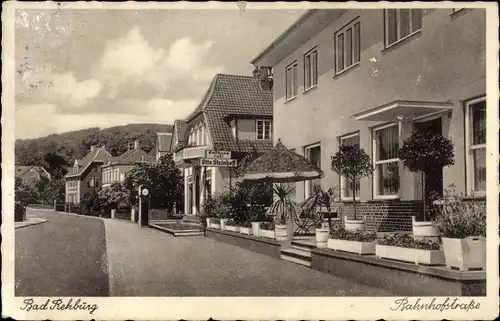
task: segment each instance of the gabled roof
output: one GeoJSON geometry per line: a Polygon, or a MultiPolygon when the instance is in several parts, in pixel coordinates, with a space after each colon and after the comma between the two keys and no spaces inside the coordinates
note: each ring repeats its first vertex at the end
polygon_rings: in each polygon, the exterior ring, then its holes
{"type": "Polygon", "coordinates": [[[247,118],[251,115],[254,118],[262,117],[267,119],[272,117],[273,113],[273,99],[272,92],[261,88],[260,81],[252,76],[246,76],[222,74],[217,74],[212,81],[208,89],[197,108],[186,119],[188,125],[184,133],[182,142],[185,143],[188,135],[189,123],[201,114],[203,114],[213,143],[220,143],[222,148],[227,150],[247,152],[255,150],[258,152],[263,152],[272,148],[272,141],[236,141],[232,133],[230,125],[225,119],[229,116],[247,118]]]}
{"type": "Polygon", "coordinates": [[[42,177],[46,177],[50,179],[50,174],[41,166],[30,166],[16,165],[15,168],[15,177],[20,177],[27,173],[28,171],[33,170],[37,173],[42,177]]]}
{"type": "Polygon", "coordinates": [[[117,164],[124,165],[133,165],[140,162],[143,162],[143,156],[147,156],[147,153],[142,150],[141,148],[136,148],[138,149],[131,149],[116,157],[111,157],[108,163],[104,166],[119,165],[117,164]]]}
{"type": "Polygon", "coordinates": [[[157,143],[156,148],[158,152],[170,152],[172,140],[172,133],[157,133],[157,143]]]}
{"type": "Polygon", "coordinates": [[[66,175],[66,177],[77,177],[81,175],[88,167],[90,165],[95,162],[102,163],[106,164],[111,156],[111,154],[106,150],[104,146],[92,150],[80,160],[77,160],[78,164],[78,171],[75,173],[71,172],[66,175]]]}

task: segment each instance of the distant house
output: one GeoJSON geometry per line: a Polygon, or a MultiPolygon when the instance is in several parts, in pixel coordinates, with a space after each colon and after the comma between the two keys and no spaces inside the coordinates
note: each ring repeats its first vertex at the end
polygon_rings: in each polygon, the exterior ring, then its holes
{"type": "Polygon", "coordinates": [[[272,91],[266,89],[256,77],[221,74],[217,74],[196,109],[184,120],[175,120],[171,148],[176,165],[182,168],[184,176],[184,214],[196,214],[204,200],[214,194],[229,188],[234,182],[235,177],[234,170],[229,167],[209,166],[202,166],[201,161],[204,157],[207,150],[219,149],[220,151],[229,152],[232,159],[239,160],[250,153],[261,154],[271,149],[273,145],[272,129],[273,115],[273,96],[272,91]]]}
{"type": "Polygon", "coordinates": [[[111,154],[106,150],[104,146],[101,147],[91,146],[90,152],[81,159],[79,160],[75,160],[74,164],[70,172],[65,177],[66,184],[65,188],[66,202],[73,204],[79,204],[85,194],[91,191],[92,188],[98,188],[102,182],[102,173],[101,166],[108,163],[108,161],[111,157],[111,154]]]}
{"type": "Polygon", "coordinates": [[[15,177],[21,179],[24,183],[28,184],[32,184],[36,183],[44,178],[51,180],[51,175],[41,166],[15,166],[15,177]]]}
{"type": "Polygon", "coordinates": [[[172,133],[157,133],[156,154],[156,163],[163,156],[171,153],[171,151],[172,133]]]}
{"type": "Polygon", "coordinates": [[[110,157],[107,162],[102,167],[102,180],[103,184],[102,187],[107,187],[116,182],[123,182],[128,171],[138,164],[147,161],[148,154],[140,148],[139,141],[133,141],[133,146],[130,146],[128,150],[122,154],[116,157],[110,157]]]}

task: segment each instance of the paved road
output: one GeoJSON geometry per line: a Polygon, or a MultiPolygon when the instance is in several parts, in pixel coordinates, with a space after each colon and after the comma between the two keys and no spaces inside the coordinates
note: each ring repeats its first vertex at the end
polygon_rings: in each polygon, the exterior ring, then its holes
{"type": "Polygon", "coordinates": [[[47,223],[15,229],[15,277],[16,281],[15,296],[109,296],[109,288],[104,224],[102,220],[61,214],[53,212],[28,209],[28,215],[48,219],[47,223]]]}
{"type": "Polygon", "coordinates": [[[391,296],[387,291],[358,284],[354,282],[288,262],[273,258],[201,236],[197,237],[177,238],[157,230],[139,227],[135,224],[119,220],[103,220],[72,216],[50,212],[36,215],[49,219],[48,223],[16,230],[16,278],[18,285],[16,295],[89,296],[93,295],[130,296],[345,296],[391,296]],[[107,268],[104,242],[105,237],[107,248],[107,268]],[[109,269],[109,290],[107,271],[109,269]]]}

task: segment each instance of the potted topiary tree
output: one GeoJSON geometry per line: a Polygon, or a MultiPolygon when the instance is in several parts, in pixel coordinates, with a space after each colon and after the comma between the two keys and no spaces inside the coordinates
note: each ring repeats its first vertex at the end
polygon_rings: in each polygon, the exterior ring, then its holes
{"type": "Polygon", "coordinates": [[[448,139],[437,133],[430,131],[417,131],[413,132],[411,136],[405,140],[399,151],[399,157],[403,163],[404,167],[413,172],[420,172],[422,179],[422,195],[424,211],[424,222],[417,222],[413,217],[413,234],[415,238],[437,238],[439,235],[436,225],[428,215],[427,197],[425,194],[425,176],[433,169],[437,168],[441,169],[446,166],[453,165],[454,163],[453,143],[448,139]]]}
{"type": "MultiPolygon", "coordinates": [[[[362,178],[371,176],[374,171],[370,157],[366,152],[357,145],[341,145],[338,152],[331,157],[331,169],[338,174],[344,176],[349,182],[356,182],[362,178]]],[[[355,192],[353,192],[353,198],[354,220],[345,219],[345,229],[349,231],[356,230],[364,230],[364,220],[358,220],[356,214],[356,199],[355,192]]]]}

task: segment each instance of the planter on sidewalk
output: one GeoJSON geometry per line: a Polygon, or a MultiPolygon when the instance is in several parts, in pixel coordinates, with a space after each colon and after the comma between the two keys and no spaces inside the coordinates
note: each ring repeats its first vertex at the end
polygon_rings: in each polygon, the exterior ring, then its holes
{"type": "Polygon", "coordinates": [[[442,239],[446,265],[450,269],[457,269],[461,271],[476,270],[484,270],[486,265],[486,239],[483,237],[468,237],[463,239],[453,238],[447,238],[443,237],[442,239]]]}
{"type": "Polygon", "coordinates": [[[252,226],[252,234],[255,236],[259,236],[260,226],[260,222],[251,222],[252,226]]]}
{"type": "Polygon", "coordinates": [[[219,219],[220,224],[220,228],[221,230],[225,230],[226,222],[229,220],[227,219],[219,219]]]}
{"type": "Polygon", "coordinates": [[[233,232],[239,232],[240,227],[232,225],[228,225],[226,224],[225,226],[225,230],[233,232]]]}
{"type": "Polygon", "coordinates": [[[328,248],[338,251],[341,251],[363,255],[375,254],[375,247],[376,243],[375,241],[369,242],[354,241],[337,239],[328,239],[328,248]]]}
{"type": "Polygon", "coordinates": [[[376,255],[380,258],[389,259],[413,263],[417,264],[434,265],[439,265],[445,263],[443,251],[439,250],[429,250],[410,248],[391,246],[377,244],[375,249],[376,255]]]}
{"type": "Polygon", "coordinates": [[[275,239],[275,232],[274,230],[270,230],[260,229],[259,232],[259,236],[267,238],[275,239]]]}
{"type": "Polygon", "coordinates": [[[243,234],[250,235],[252,235],[252,228],[250,227],[239,227],[239,232],[243,234]]]}
{"type": "Polygon", "coordinates": [[[324,226],[320,228],[316,228],[315,231],[316,244],[318,248],[325,248],[327,247],[327,243],[329,238],[329,234],[330,230],[328,226],[324,227],[324,226]]]}

